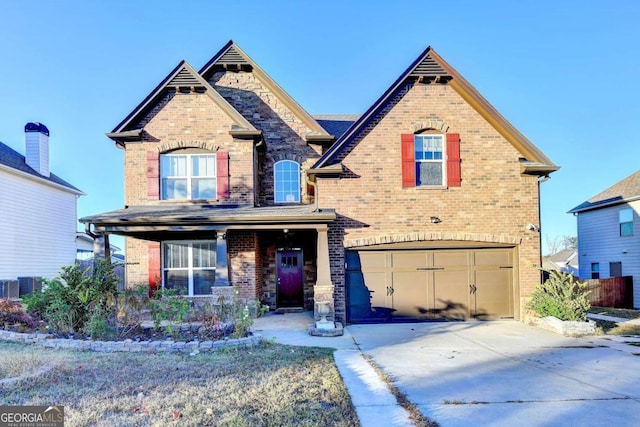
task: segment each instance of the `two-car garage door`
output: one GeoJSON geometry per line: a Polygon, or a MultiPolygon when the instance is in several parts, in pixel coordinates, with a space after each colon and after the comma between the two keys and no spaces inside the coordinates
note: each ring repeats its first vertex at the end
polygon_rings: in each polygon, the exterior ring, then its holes
{"type": "Polygon", "coordinates": [[[409,318],[415,318],[439,320],[488,319],[514,318],[514,256],[512,248],[488,248],[482,249],[359,250],[346,251],[346,280],[348,304],[348,318],[350,322],[375,321],[409,318]]]}

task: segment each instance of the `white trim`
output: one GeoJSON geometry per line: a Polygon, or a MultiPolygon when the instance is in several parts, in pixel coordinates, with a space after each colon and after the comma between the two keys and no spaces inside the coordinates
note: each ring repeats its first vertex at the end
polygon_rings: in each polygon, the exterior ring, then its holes
{"type": "Polygon", "coordinates": [[[273,191],[274,203],[279,204],[293,204],[301,202],[301,188],[300,188],[302,180],[301,179],[301,164],[293,160],[284,159],[274,163],[273,171],[273,191]],[[296,165],[298,174],[297,175],[297,200],[289,201],[276,201],[277,189],[277,181],[276,170],[278,164],[291,163],[296,165]]]}
{"type": "MultiPolygon", "coordinates": [[[[217,262],[218,261],[214,259],[213,267],[193,267],[193,245],[197,243],[206,243],[213,244],[214,248],[217,247],[217,241],[214,239],[209,239],[207,240],[170,240],[161,242],[161,271],[162,275],[161,279],[162,283],[162,289],[165,290],[165,271],[187,271],[188,275],[188,286],[187,293],[183,296],[197,296],[210,295],[210,289],[207,289],[207,293],[201,294],[194,294],[194,271],[214,271],[214,281],[217,262]],[[181,244],[187,246],[187,266],[170,268],[166,267],[165,250],[166,244],[181,244]]],[[[214,255],[217,259],[217,255],[214,249],[214,255]]],[[[210,285],[215,287],[215,284],[210,285]]]]}
{"type": "Polygon", "coordinates": [[[435,134],[428,133],[424,134],[414,134],[414,163],[442,163],[442,171],[441,182],[438,184],[432,184],[420,185],[418,182],[418,175],[416,172],[416,188],[446,188],[448,184],[447,179],[447,155],[448,157],[446,139],[444,134],[435,134]],[[415,158],[415,146],[417,138],[434,138],[436,137],[441,140],[442,148],[442,159],[422,159],[420,160],[415,158]]]}
{"type": "Polygon", "coordinates": [[[7,171],[21,177],[61,190],[74,194],[78,196],[87,195],[83,191],[77,190],[71,188],[51,181],[45,178],[40,177],[26,172],[21,171],[6,165],[0,163],[0,169],[7,171]]]}

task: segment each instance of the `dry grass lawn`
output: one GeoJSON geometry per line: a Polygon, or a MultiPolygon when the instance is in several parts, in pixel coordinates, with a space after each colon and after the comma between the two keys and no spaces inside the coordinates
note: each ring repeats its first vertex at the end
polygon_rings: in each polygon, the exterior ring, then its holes
{"type": "Polygon", "coordinates": [[[234,348],[194,355],[184,354],[99,353],[62,351],[9,343],[0,343],[0,394],[4,405],[65,405],[65,426],[161,426],[170,425],[193,426],[358,426],[358,420],[349,396],[333,361],[332,351],[327,349],[284,346],[266,343],[254,348],[234,348]]]}
{"type": "MultiPolygon", "coordinates": [[[[608,335],[629,336],[635,336],[640,335],[640,325],[625,323],[619,323],[603,320],[595,320],[599,330],[604,334],[608,335]]],[[[591,307],[590,313],[605,315],[632,320],[635,319],[640,319],[640,310],[599,307],[591,307]]]]}

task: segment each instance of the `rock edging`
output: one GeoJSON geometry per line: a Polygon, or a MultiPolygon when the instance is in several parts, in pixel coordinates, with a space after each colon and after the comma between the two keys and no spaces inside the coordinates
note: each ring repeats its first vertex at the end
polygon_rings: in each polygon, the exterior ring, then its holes
{"type": "Polygon", "coordinates": [[[536,324],[543,328],[565,336],[576,337],[595,334],[596,324],[593,320],[588,320],[584,322],[576,321],[564,321],[552,316],[548,316],[546,317],[536,319],[536,324]]]}
{"type": "Polygon", "coordinates": [[[117,352],[174,353],[189,353],[196,354],[200,352],[214,351],[226,347],[252,347],[260,344],[262,340],[262,335],[254,335],[244,338],[213,341],[192,341],[188,342],[167,340],[163,341],[134,341],[130,339],[122,341],[96,341],[56,338],[48,334],[36,333],[31,334],[0,330],[0,340],[25,344],[34,344],[46,348],[67,349],[79,351],[91,351],[108,353],[117,352]]]}

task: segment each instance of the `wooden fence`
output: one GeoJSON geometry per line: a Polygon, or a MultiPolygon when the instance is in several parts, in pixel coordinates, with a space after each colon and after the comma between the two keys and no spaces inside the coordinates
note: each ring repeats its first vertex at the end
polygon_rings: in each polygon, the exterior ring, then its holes
{"type": "Polygon", "coordinates": [[[633,308],[633,278],[630,276],[617,277],[604,279],[593,279],[587,280],[588,288],[591,292],[589,296],[592,306],[610,307],[619,308],[633,308]]]}

